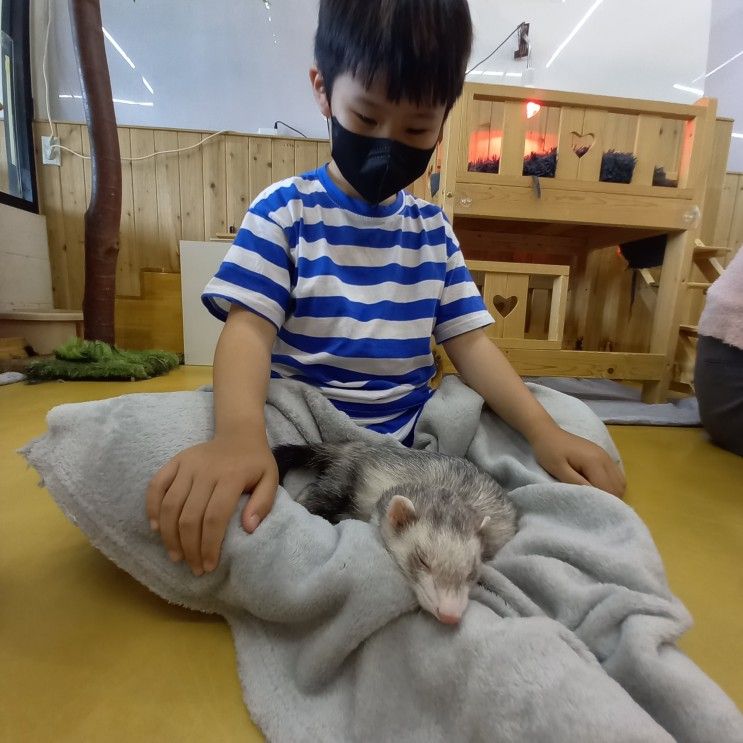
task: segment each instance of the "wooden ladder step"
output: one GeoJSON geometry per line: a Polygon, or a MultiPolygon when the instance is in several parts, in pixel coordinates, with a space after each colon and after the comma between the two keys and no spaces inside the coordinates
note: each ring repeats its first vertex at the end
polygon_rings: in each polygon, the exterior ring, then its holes
{"type": "Polygon", "coordinates": [[[690,289],[701,289],[706,290],[711,286],[711,282],[687,282],[686,286],[690,289]]]}
{"type": "Polygon", "coordinates": [[[714,257],[721,257],[727,255],[731,249],[724,247],[719,247],[705,246],[703,247],[695,247],[693,253],[695,257],[703,257],[707,258],[714,257]]]}
{"type": "Polygon", "coordinates": [[[730,248],[723,246],[706,246],[700,239],[696,239],[693,253],[695,257],[704,257],[708,258],[725,256],[730,252],[730,248]]]}
{"type": "Polygon", "coordinates": [[[685,324],[681,324],[678,331],[682,334],[696,337],[698,334],[698,327],[694,325],[685,324]]]}

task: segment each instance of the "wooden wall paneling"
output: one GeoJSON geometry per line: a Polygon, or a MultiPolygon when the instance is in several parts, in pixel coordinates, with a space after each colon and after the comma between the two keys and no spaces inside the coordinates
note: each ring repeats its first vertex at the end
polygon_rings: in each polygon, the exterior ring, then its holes
{"type": "Polygon", "coordinates": [[[318,166],[323,165],[329,162],[331,158],[331,151],[330,142],[320,141],[318,144],[318,166]]]}
{"type": "Polygon", "coordinates": [[[318,168],[318,143],[311,140],[297,140],[295,143],[295,174],[299,175],[318,168]]]}
{"type": "Polygon", "coordinates": [[[61,189],[61,168],[42,164],[40,145],[40,136],[49,134],[46,126],[36,124],[33,129],[40,212],[45,215],[46,221],[54,303],[56,308],[65,309],[72,309],[69,281],[69,271],[67,263],[67,251],[61,189]]]}
{"type": "MultiPolygon", "coordinates": [[[[227,218],[226,148],[226,142],[223,134],[206,141],[202,147],[203,175],[204,229],[205,239],[227,232],[228,227],[227,218]]],[[[202,138],[208,136],[208,132],[201,132],[202,138]]]]}
{"type": "Polygon", "coordinates": [[[181,240],[205,240],[205,227],[204,196],[207,189],[204,178],[203,151],[201,147],[195,147],[203,138],[200,132],[178,132],[178,149],[191,147],[179,153],[179,178],[181,229],[181,240]]]}
{"type": "Polygon", "coordinates": [[[261,192],[274,182],[272,171],[272,141],[268,138],[249,138],[249,163],[250,195],[251,201],[255,200],[261,192]]]}
{"type": "Polygon", "coordinates": [[[271,143],[272,182],[277,182],[296,175],[295,166],[295,140],[291,139],[275,138],[271,143]]]}
{"type": "MultiPolygon", "coordinates": [[[[132,183],[133,189],[136,265],[141,268],[153,266],[159,251],[158,203],[158,195],[155,157],[148,157],[144,159],[132,161],[132,183]]],[[[130,132],[131,158],[137,158],[153,154],[155,150],[154,131],[149,129],[132,128],[130,132]]],[[[130,277],[130,284],[133,294],[139,294],[141,289],[139,270],[135,276],[130,277]]]]}
{"type": "Polygon", "coordinates": [[[743,244],[743,174],[739,174],[737,184],[734,210],[732,214],[730,232],[728,238],[728,246],[732,249],[728,257],[728,263],[737,252],[743,244]]]}
{"type": "Polygon", "coordinates": [[[229,134],[226,138],[226,184],[227,206],[227,223],[229,228],[239,229],[248,208],[251,204],[249,166],[250,155],[248,138],[229,134]]]}
{"type": "Polygon", "coordinates": [[[90,158],[90,141],[87,126],[81,124],[80,130],[82,146],[79,152],[86,157],[82,160],[85,183],[86,205],[86,211],[91,199],[92,187],[92,164],[90,158]]]}
{"type": "Polygon", "coordinates": [[[735,203],[738,189],[739,175],[735,173],[727,173],[724,179],[721,192],[717,216],[712,240],[710,244],[717,246],[729,246],[730,233],[733,216],[735,209],[735,203]]]}
{"type": "MultiPolygon", "coordinates": [[[[158,221],[158,238],[155,255],[148,256],[149,260],[143,267],[175,271],[179,270],[178,245],[182,235],[182,225],[179,162],[180,154],[173,152],[166,154],[158,154],[154,157],[156,173],[158,221]]],[[[155,130],[154,134],[155,152],[177,150],[179,146],[179,132],[164,130],[155,130]]]]}
{"type": "MultiPolygon", "coordinates": [[[[69,309],[81,309],[84,291],[84,214],[87,207],[83,161],[77,156],[63,150],[61,154],[62,165],[60,170],[62,205],[67,251],[67,264],[70,293],[69,302],[69,309]]],[[[57,128],[61,144],[80,154],[82,147],[81,126],[76,124],[59,124],[57,128]]]]}
{"type": "Polygon", "coordinates": [[[707,180],[700,232],[700,237],[707,245],[714,245],[714,234],[720,208],[721,197],[726,175],[726,170],[729,154],[733,121],[729,119],[716,119],[714,127],[714,133],[712,155],[707,171],[707,180]]]}
{"type": "Polygon", "coordinates": [[[139,254],[136,241],[135,214],[133,182],[133,165],[127,158],[131,158],[131,137],[129,128],[119,127],[118,131],[119,147],[122,160],[122,203],[121,222],[119,238],[119,250],[117,262],[116,289],[118,295],[139,295],[139,274],[141,267],[139,254]]]}

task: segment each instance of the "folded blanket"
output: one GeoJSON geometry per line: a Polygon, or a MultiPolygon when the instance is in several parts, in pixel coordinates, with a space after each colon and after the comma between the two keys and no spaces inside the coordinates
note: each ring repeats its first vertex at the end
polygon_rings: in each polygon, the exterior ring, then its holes
{"type": "MultiPolygon", "coordinates": [[[[459,628],[444,626],[418,608],[414,594],[382,545],[374,526],[352,520],[334,526],[308,513],[281,487],[272,513],[251,536],[241,529],[237,512],[228,530],[217,571],[196,579],[184,564],[170,564],[158,536],[149,530],[143,497],[149,477],[173,454],[210,436],[213,426],[211,394],[207,391],[129,396],[55,408],[48,416],[49,432],[23,450],[60,506],[104,554],[164,599],[197,610],[223,614],[232,628],[245,700],[252,716],[271,741],[603,741],[716,741],[743,741],[743,719],[726,695],[673,645],[690,623],[686,610],[670,593],[658,555],[648,531],[628,505],[596,489],[555,483],[536,463],[527,442],[483,407],[482,398],[450,376],[426,407],[418,425],[416,446],[469,457],[503,483],[519,512],[519,533],[486,567],[459,628]]],[[[378,435],[357,427],[314,390],[298,383],[273,381],[265,411],[271,444],[326,440],[374,440],[378,435]]],[[[538,399],[564,428],[594,441],[619,458],[605,428],[582,403],[554,391],[531,386],[538,399]]]]}

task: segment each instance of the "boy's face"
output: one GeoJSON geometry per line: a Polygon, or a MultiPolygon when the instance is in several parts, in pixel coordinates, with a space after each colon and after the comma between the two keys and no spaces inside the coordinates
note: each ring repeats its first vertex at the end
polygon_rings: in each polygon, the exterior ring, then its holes
{"type": "Polygon", "coordinates": [[[338,76],[333,85],[332,100],[328,100],[322,76],[316,68],[311,68],[310,75],[314,94],[323,115],[329,118],[335,116],[342,126],[353,133],[369,137],[392,139],[417,149],[431,149],[436,145],[443,126],[446,110],[444,105],[428,106],[419,106],[405,99],[395,103],[387,98],[384,81],[375,80],[368,89],[357,79],[348,73],[338,76]]]}

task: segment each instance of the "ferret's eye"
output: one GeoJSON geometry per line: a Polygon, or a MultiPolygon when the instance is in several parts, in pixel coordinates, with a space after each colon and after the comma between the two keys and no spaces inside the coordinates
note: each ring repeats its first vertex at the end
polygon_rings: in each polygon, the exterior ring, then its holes
{"type": "Polygon", "coordinates": [[[427,570],[430,570],[430,567],[426,560],[420,551],[416,551],[416,558],[422,567],[427,570]]]}

